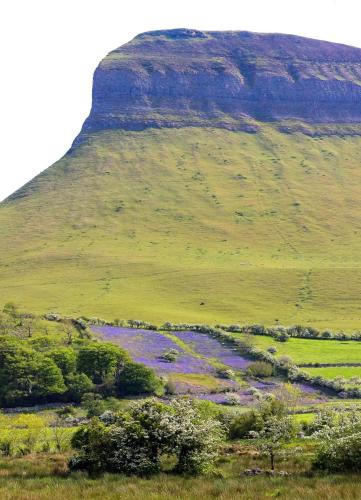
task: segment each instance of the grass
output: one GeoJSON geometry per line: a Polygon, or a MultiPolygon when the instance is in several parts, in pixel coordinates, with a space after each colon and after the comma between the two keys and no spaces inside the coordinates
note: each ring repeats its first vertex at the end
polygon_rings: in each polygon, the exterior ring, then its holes
{"type": "Polygon", "coordinates": [[[188,384],[191,386],[195,386],[205,390],[203,392],[214,391],[218,391],[223,388],[223,389],[227,386],[223,383],[225,382],[214,376],[205,374],[194,374],[172,373],[167,376],[167,380],[176,383],[181,383],[188,384]]]}
{"type": "Polygon", "coordinates": [[[154,500],[166,500],[170,499],[191,500],[201,498],[240,499],[266,499],[273,498],[312,499],[319,500],[329,498],[350,499],[359,497],[360,481],[359,475],[339,475],[325,476],[308,474],[310,456],[308,452],[278,464],[278,468],[293,472],[292,476],[283,478],[249,477],[241,475],[244,469],[254,467],[266,467],[267,463],[255,454],[250,447],[235,444],[231,446],[231,451],[221,456],[218,466],[219,473],[213,476],[196,478],[176,476],[168,473],[159,474],[149,479],[145,479],[107,474],[95,480],[78,473],[67,476],[66,467],[67,455],[34,455],[20,459],[2,459],[0,463],[0,497],[5,500],[62,500],[66,498],[113,499],[124,498],[138,500],[146,498],[154,500]]]}
{"type": "Polygon", "coordinates": [[[302,323],[324,328],[358,329],[360,316],[359,287],[361,276],[360,249],[361,208],[359,201],[361,194],[361,137],[336,137],[313,138],[300,134],[282,134],[270,125],[263,125],[257,134],[202,128],[150,130],[139,132],[107,131],[96,134],[37,178],[0,207],[0,303],[12,300],[34,312],[57,311],[65,314],[128,318],[135,317],[155,322],[172,321],[241,323],[256,322],[271,324],[277,319],[283,324],[302,323]]]}
{"type": "MultiPolygon", "coordinates": [[[[271,346],[276,347],[277,351],[275,355],[277,357],[284,355],[290,356],[296,364],[311,363],[361,363],[361,343],[357,341],[316,340],[294,338],[290,338],[287,342],[277,342],[272,337],[255,335],[251,337],[255,345],[264,350],[271,346]]],[[[233,335],[239,338],[244,338],[243,334],[234,333],[233,335]]],[[[344,368],[337,368],[341,370],[344,368]]]]}
{"type": "Polygon", "coordinates": [[[305,368],[304,370],[309,373],[313,376],[321,376],[328,379],[333,379],[337,377],[342,377],[348,379],[354,377],[361,377],[361,367],[321,367],[317,368],[305,368]]]}

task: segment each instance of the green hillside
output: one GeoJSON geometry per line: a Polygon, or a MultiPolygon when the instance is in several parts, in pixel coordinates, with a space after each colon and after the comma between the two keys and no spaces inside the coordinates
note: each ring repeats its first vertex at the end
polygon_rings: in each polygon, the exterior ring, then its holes
{"type": "Polygon", "coordinates": [[[218,322],[309,323],[320,327],[354,329],[360,326],[361,247],[361,136],[311,137],[300,133],[284,134],[271,125],[259,124],[261,130],[255,134],[210,128],[152,129],[137,132],[114,130],[95,132],[83,143],[0,206],[0,303],[13,300],[29,310],[128,318],[137,317],[151,321],[173,321],[218,322]]]}

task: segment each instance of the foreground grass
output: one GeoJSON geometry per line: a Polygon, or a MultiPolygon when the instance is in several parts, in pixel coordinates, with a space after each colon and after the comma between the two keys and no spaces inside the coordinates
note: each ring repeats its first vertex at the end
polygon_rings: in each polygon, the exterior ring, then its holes
{"type": "Polygon", "coordinates": [[[80,473],[67,475],[65,455],[38,455],[20,459],[4,459],[0,461],[0,499],[5,500],[57,500],[85,498],[90,499],[137,499],[171,499],[190,500],[204,498],[232,499],[239,498],[250,500],[271,498],[300,499],[323,499],[330,498],[345,499],[358,498],[361,485],[361,477],[354,475],[336,475],[330,476],[312,475],[306,472],[309,467],[308,458],[288,461],[281,464],[278,467],[294,473],[289,477],[246,477],[242,472],[246,468],[267,466],[261,458],[251,453],[240,455],[236,453],[222,457],[218,465],[219,473],[211,477],[192,478],[176,476],[169,473],[163,473],[149,479],[145,479],[106,474],[98,479],[90,479],[87,475],[80,473]]]}
{"type": "Polygon", "coordinates": [[[359,327],[359,287],[361,272],[359,227],[361,220],[361,146],[361,137],[335,137],[313,138],[298,134],[282,134],[268,124],[257,134],[211,129],[168,129],[137,132],[109,131],[98,133],[27,186],[18,198],[0,206],[0,302],[17,301],[25,309],[40,312],[54,310],[64,314],[130,318],[134,317],[156,322],[171,321],[273,324],[277,318],[283,324],[304,323],[324,328],[352,330],[359,327]]]}

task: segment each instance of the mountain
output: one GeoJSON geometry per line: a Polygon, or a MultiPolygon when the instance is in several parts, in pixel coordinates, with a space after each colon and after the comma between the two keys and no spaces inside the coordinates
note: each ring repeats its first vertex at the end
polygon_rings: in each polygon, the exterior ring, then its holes
{"type": "Polygon", "coordinates": [[[206,32],[182,29],[144,33],[109,54],[95,70],[92,109],[72,147],[64,157],[0,204],[0,302],[12,300],[31,310],[162,321],[302,323],[323,327],[355,329],[360,323],[361,249],[361,49],[289,35],[240,32],[206,32]]]}

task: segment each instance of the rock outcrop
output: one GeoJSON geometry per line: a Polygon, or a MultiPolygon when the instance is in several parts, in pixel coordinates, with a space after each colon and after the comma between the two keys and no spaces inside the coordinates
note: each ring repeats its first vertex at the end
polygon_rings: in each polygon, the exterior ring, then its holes
{"type": "MultiPolygon", "coordinates": [[[[88,132],[114,128],[130,130],[140,130],[150,127],[211,126],[237,130],[257,131],[256,121],[299,121],[318,124],[361,124],[361,49],[338,44],[282,34],[259,34],[247,32],[203,32],[186,29],[176,29],[150,32],[139,35],[130,42],[112,52],[101,62],[94,75],[92,110],[84,125],[78,141],[88,132]]],[[[293,130],[286,124],[284,131],[293,130]]]]}

